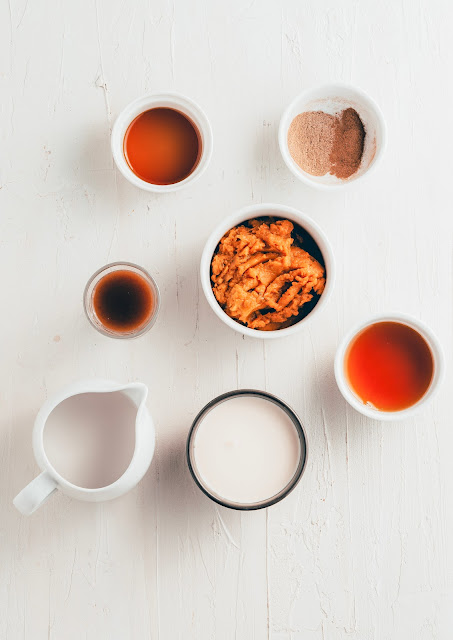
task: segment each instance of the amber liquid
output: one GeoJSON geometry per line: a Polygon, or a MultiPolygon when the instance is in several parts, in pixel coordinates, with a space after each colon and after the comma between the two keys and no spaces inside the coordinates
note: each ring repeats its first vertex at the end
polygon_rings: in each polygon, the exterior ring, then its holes
{"type": "Polygon", "coordinates": [[[424,338],[412,328],[398,322],[380,322],[364,329],[353,341],[346,356],[346,374],[352,389],[364,404],[369,404],[382,411],[399,411],[414,405],[427,391],[432,379],[434,367],[432,353],[424,338]]]}
{"type": "Polygon", "coordinates": [[[137,273],[126,270],[116,270],[104,276],[95,287],[93,295],[93,308],[98,319],[105,328],[118,333],[128,333],[142,328],[150,319],[154,310],[154,298],[152,290],[146,279],[137,273]]]}
{"type": "Polygon", "coordinates": [[[156,108],[145,111],[135,118],[127,129],[124,140],[124,155],[132,171],[141,179],[151,184],[162,185],[174,184],[183,180],[191,174],[198,164],[201,151],[201,143],[199,134],[193,123],[184,115],[178,111],[170,108],[156,108]]]}

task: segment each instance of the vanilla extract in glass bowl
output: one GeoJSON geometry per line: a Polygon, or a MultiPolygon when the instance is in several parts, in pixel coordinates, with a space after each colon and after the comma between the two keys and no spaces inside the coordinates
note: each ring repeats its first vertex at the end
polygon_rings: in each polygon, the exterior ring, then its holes
{"type": "Polygon", "coordinates": [[[94,328],[104,335],[116,338],[133,338],[144,334],[152,327],[157,317],[160,305],[160,295],[157,285],[151,276],[142,268],[135,264],[118,262],[107,265],[96,272],[89,281],[85,289],[84,298],[84,306],[87,317],[94,328]]]}

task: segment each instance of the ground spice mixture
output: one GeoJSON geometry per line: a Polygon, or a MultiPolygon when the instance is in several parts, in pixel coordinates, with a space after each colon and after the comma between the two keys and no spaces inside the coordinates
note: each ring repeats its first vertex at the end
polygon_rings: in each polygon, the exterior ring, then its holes
{"type": "Polygon", "coordinates": [[[347,179],[357,171],[360,165],[364,147],[365,135],[364,126],[357,112],[352,108],[348,108],[335,115],[331,115],[321,111],[315,111],[303,112],[294,118],[289,128],[288,135],[288,147],[291,155],[297,164],[305,171],[315,176],[322,176],[329,173],[341,179],[347,179]]]}

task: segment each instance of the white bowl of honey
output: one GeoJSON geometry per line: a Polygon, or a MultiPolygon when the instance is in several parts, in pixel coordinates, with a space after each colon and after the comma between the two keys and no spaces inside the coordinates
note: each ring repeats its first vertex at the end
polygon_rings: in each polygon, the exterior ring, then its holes
{"type": "Polygon", "coordinates": [[[194,102],[185,96],[175,93],[167,93],[145,96],[135,100],[125,107],[116,120],[112,130],[111,145],[114,160],[120,172],[130,182],[143,190],[161,193],[176,191],[192,183],[202,175],[210,160],[212,153],[212,133],[210,124],[203,110],[194,102]]]}
{"type": "Polygon", "coordinates": [[[440,343],[430,328],[416,318],[400,313],[392,313],[379,315],[359,324],[344,337],[337,351],[335,361],[335,376],[340,392],[351,406],[367,417],[385,421],[398,420],[412,416],[431,400],[438,389],[444,376],[444,357],[440,343]]]}

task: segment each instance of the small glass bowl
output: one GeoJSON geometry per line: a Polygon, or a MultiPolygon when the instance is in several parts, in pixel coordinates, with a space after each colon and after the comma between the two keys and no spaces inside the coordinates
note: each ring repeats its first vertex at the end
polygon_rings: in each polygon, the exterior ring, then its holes
{"type": "Polygon", "coordinates": [[[126,262],[115,262],[107,265],[99,269],[89,280],[85,288],[83,299],[85,313],[92,326],[103,335],[118,339],[130,339],[138,337],[149,331],[156,321],[160,306],[160,293],[157,284],[148,272],[141,267],[135,264],[126,262]],[[142,277],[149,284],[154,302],[154,307],[150,317],[144,324],[130,331],[115,331],[106,327],[99,319],[95,311],[93,304],[93,299],[95,288],[102,278],[114,271],[128,271],[136,274],[142,277]]]}
{"type": "Polygon", "coordinates": [[[213,399],[200,411],[193,422],[188,435],[186,451],[188,466],[193,479],[203,493],[216,503],[228,508],[244,511],[250,511],[265,508],[275,504],[285,498],[297,485],[305,469],[308,453],[308,444],[302,423],[295,412],[285,403],[277,397],[262,391],[251,389],[242,389],[225,393],[213,399]],[[227,500],[214,492],[206,485],[198,472],[194,454],[195,437],[198,427],[208,412],[219,404],[232,398],[241,396],[251,396],[258,397],[273,403],[286,413],[293,423],[298,435],[300,443],[300,455],[298,465],[294,474],[290,481],[281,491],[267,499],[253,503],[240,503],[227,500]]]}

